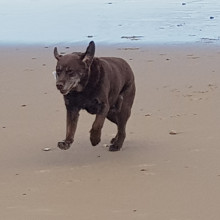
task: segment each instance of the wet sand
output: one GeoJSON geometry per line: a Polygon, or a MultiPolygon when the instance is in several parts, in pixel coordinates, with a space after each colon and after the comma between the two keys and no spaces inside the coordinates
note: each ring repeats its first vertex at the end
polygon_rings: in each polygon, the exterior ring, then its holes
{"type": "MultiPolygon", "coordinates": [[[[220,118],[219,114],[220,104],[220,67],[219,63],[220,51],[219,45],[206,44],[198,45],[145,46],[119,45],[109,46],[97,45],[96,56],[119,56],[127,60],[133,69],[136,79],[137,93],[131,117],[127,127],[127,138],[121,151],[113,153],[108,151],[107,145],[115,132],[115,126],[107,121],[103,130],[102,141],[97,147],[92,147],[89,141],[89,131],[94,117],[82,111],[73,146],[67,151],[62,151],[56,147],[57,141],[64,139],[65,129],[65,109],[62,97],[56,89],[52,73],[56,62],[52,55],[53,47],[37,46],[1,46],[0,63],[0,98],[1,102],[0,115],[0,136],[1,142],[0,167],[1,171],[0,184],[0,207],[1,219],[12,220],[34,219],[49,220],[67,220],[72,219],[89,220],[98,219],[113,220],[129,219],[174,220],[219,220],[220,216],[219,208],[220,200],[220,118]],[[50,148],[50,151],[43,151],[44,148],[50,148]]],[[[59,51],[66,52],[74,51],[73,46],[69,45],[70,49],[59,45],[59,51]]],[[[75,47],[79,50],[84,50],[87,45],[75,47]]]]}

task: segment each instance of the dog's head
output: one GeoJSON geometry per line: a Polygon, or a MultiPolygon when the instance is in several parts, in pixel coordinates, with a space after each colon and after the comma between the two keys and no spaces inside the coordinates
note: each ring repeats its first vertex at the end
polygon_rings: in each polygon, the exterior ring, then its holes
{"type": "Polygon", "coordinates": [[[56,46],[54,49],[54,55],[57,60],[56,73],[56,86],[59,91],[64,95],[67,95],[69,92],[74,91],[79,92],[83,91],[83,90],[87,84],[89,77],[90,73],[90,69],[93,59],[95,52],[95,45],[93,41],[92,40],[89,44],[85,53],[78,53],[78,52],[70,54],[64,55],[60,55],[58,52],[56,46]]]}

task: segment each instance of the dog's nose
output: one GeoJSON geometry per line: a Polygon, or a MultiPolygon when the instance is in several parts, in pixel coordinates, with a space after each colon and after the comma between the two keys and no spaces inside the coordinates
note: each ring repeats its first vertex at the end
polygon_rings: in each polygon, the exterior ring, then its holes
{"type": "Polygon", "coordinates": [[[58,90],[62,90],[64,86],[63,85],[62,83],[57,83],[56,86],[58,90]]]}

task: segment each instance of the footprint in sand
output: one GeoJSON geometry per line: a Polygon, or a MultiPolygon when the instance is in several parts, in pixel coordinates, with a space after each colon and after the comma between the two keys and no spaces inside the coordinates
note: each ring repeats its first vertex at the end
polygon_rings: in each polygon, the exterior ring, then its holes
{"type": "Polygon", "coordinates": [[[210,84],[212,83],[208,84],[208,88],[211,90],[214,90],[218,88],[218,86],[214,84],[210,84]]]}
{"type": "Polygon", "coordinates": [[[157,166],[154,164],[141,164],[134,166],[140,168],[140,170],[139,171],[143,173],[145,175],[153,176],[157,174],[155,173],[150,171],[149,169],[152,167],[157,166]]]}
{"type": "Polygon", "coordinates": [[[46,170],[38,170],[34,172],[38,174],[50,173],[52,171],[48,169],[44,169],[46,170]]]}
{"type": "Polygon", "coordinates": [[[201,58],[192,54],[190,54],[186,56],[189,58],[187,59],[198,59],[201,58]]]}

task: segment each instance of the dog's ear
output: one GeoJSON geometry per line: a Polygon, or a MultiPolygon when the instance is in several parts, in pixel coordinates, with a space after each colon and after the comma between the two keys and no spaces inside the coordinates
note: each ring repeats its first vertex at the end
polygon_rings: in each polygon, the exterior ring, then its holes
{"type": "Polygon", "coordinates": [[[54,49],[54,55],[57,60],[58,60],[63,56],[59,54],[56,46],[54,49]]]}
{"type": "Polygon", "coordinates": [[[94,57],[95,51],[95,44],[92,40],[89,44],[89,46],[87,48],[86,52],[84,54],[82,61],[89,67],[92,63],[94,57]]]}

